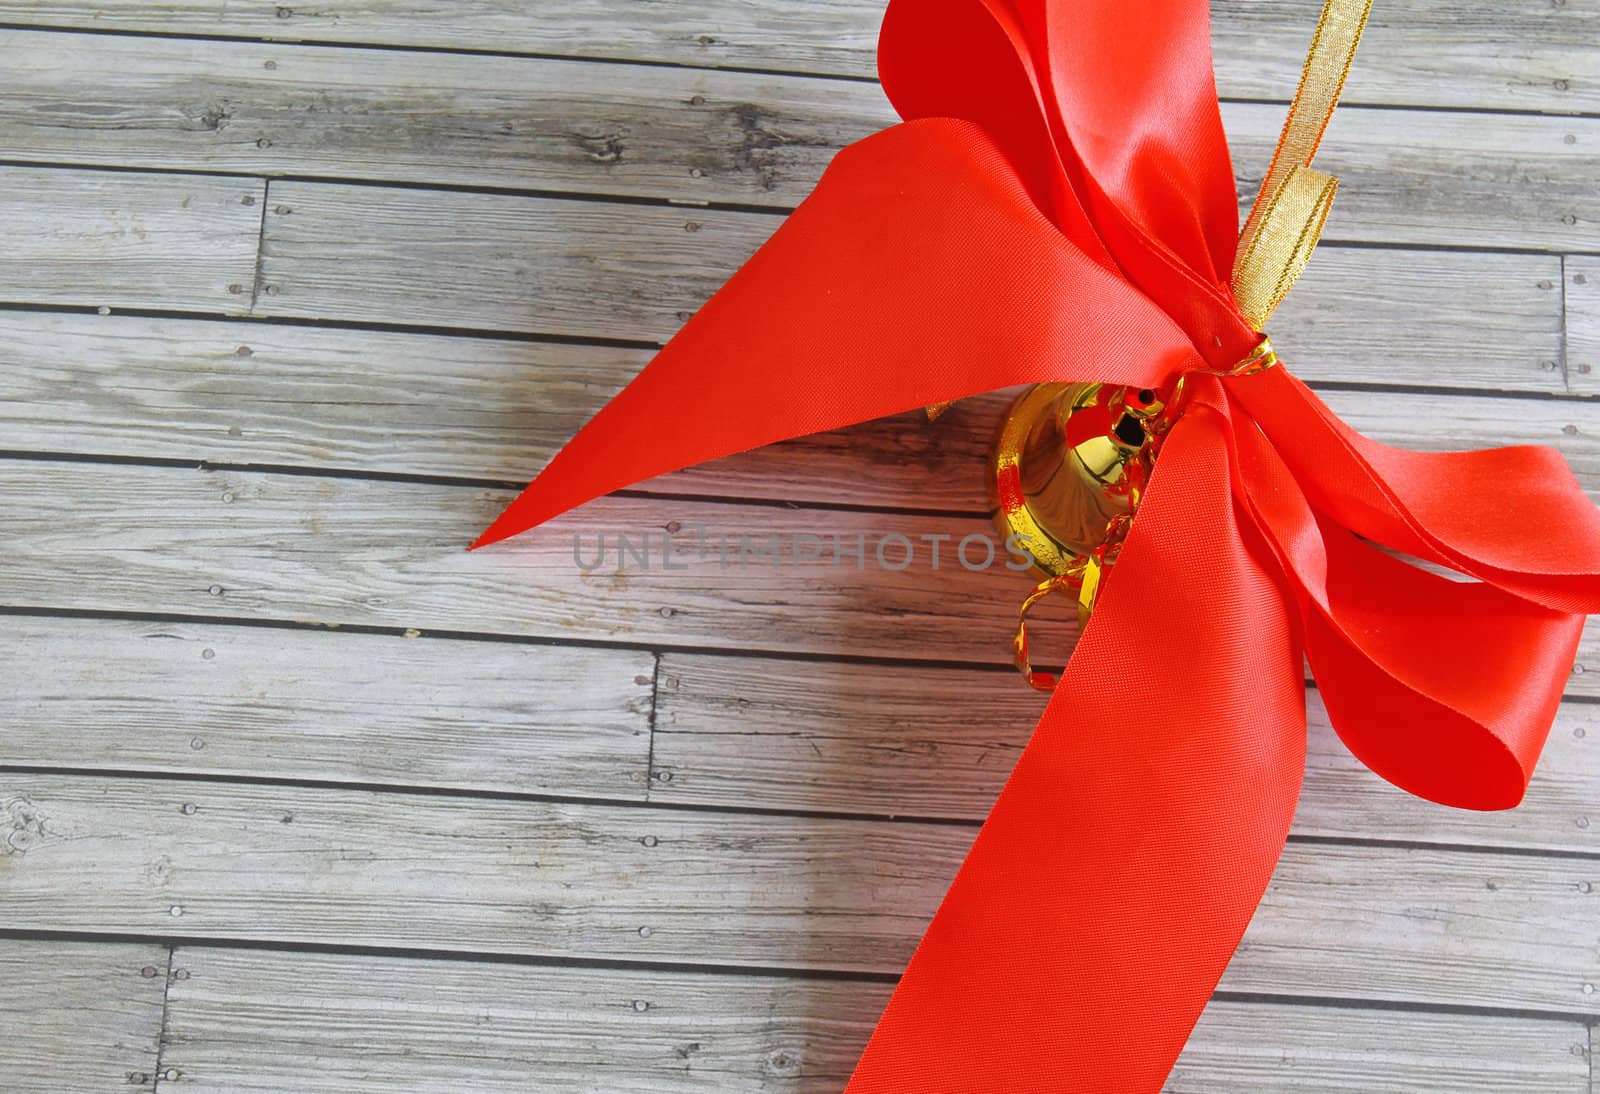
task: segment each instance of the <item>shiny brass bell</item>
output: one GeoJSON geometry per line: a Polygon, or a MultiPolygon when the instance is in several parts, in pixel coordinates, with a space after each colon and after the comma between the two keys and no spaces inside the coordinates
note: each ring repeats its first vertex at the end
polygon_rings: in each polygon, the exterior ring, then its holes
{"type": "Polygon", "coordinates": [[[1029,553],[1035,570],[1053,586],[1076,591],[1080,615],[1086,618],[1150,477],[1158,444],[1153,443],[1162,405],[1155,391],[1097,383],[1042,383],[1029,388],[1016,400],[1002,423],[991,458],[991,497],[996,525],[1011,547],[1029,553]]]}

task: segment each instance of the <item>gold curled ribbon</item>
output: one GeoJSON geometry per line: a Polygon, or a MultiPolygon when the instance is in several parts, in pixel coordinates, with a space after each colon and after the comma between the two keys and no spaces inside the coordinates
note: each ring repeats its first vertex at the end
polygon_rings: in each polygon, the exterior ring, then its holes
{"type": "Polygon", "coordinates": [[[1269,338],[1264,336],[1248,356],[1229,369],[1190,369],[1180,374],[1170,395],[1150,427],[1151,435],[1158,437],[1163,436],[1182,413],[1182,407],[1188,377],[1195,374],[1222,377],[1252,375],[1278,366],[1280,361],[1269,338]]]}
{"type": "Polygon", "coordinates": [[[1321,236],[1339,180],[1310,166],[1337,105],[1371,9],[1371,0],[1325,0],[1297,91],[1262,186],[1241,233],[1231,284],[1236,303],[1253,328],[1260,331],[1303,271],[1321,236]]]}
{"type": "Polygon", "coordinates": [[[1019,607],[1017,627],[1012,642],[1014,664],[1031,686],[1038,690],[1049,691],[1054,689],[1057,677],[1053,674],[1035,669],[1032,665],[1027,625],[1029,612],[1037,602],[1058,591],[1077,593],[1080,588],[1089,564],[1087,559],[1081,559],[1067,572],[1047,578],[1038,584],[1019,607]]]}

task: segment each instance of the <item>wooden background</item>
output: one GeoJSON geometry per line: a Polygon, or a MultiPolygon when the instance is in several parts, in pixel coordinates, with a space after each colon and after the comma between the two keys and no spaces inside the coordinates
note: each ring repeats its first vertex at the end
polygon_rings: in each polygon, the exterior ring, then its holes
{"type": "MultiPolygon", "coordinates": [[[[1003,398],[970,400],[932,427],[910,415],[690,469],[594,504],[548,530],[472,557],[461,550],[541,464],[766,237],[840,147],[893,119],[871,75],[878,0],[457,0],[0,0],[0,1056],[9,1091],[835,1092],[1042,705],[1005,666],[1010,620],[1025,583],[1006,571],[832,568],[583,574],[570,558],[573,532],[961,534],[986,529],[980,459],[1003,398]]],[[[1321,162],[1345,181],[1324,245],[1273,332],[1294,367],[1362,430],[1414,448],[1553,443],[1600,492],[1600,0],[1382,0],[1321,162]]],[[[1311,693],[1311,767],[1291,843],[1255,923],[1170,1082],[1171,1091],[1592,1091],[1600,956],[1600,631],[1590,630],[1528,803],[1511,814],[1452,813],[1397,793],[1350,760],[1311,693]]],[[[1219,78],[1243,193],[1254,193],[1316,15],[1314,0],[1217,0],[1219,78]]],[[[1069,631],[1040,638],[1063,657],[1069,631]]]]}

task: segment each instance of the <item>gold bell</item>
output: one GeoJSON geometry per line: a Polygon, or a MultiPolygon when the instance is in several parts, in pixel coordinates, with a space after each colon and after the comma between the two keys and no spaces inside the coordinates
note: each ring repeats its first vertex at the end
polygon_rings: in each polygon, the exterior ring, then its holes
{"type": "Polygon", "coordinates": [[[1038,590],[1061,588],[1076,591],[1080,617],[1087,618],[1106,568],[1110,565],[1152,472],[1156,446],[1152,441],[1163,405],[1154,391],[1097,383],[1042,383],[1029,388],[1013,404],[1002,423],[992,455],[990,485],[996,525],[1008,543],[1028,552],[1036,570],[1045,580],[1038,590]]]}

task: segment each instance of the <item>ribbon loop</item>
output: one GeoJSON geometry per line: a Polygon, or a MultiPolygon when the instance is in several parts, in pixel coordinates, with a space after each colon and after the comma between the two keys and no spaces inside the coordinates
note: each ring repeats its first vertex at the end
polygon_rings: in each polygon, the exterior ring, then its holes
{"type": "Polygon", "coordinates": [[[1236,488],[1276,551],[1301,609],[1308,659],[1337,731],[1360,759],[1380,775],[1413,794],[1457,807],[1508,808],[1520,801],[1558,705],[1583,619],[1531,604],[1486,583],[1455,581],[1380,551],[1317,512],[1265,433],[1252,427],[1235,431],[1232,440],[1240,472],[1236,488]]]}
{"type": "Polygon", "coordinates": [[[1298,166],[1291,171],[1240,250],[1231,288],[1241,312],[1253,329],[1263,330],[1267,321],[1301,275],[1319,241],[1338,186],[1337,178],[1305,166],[1298,166]]]}
{"type": "Polygon", "coordinates": [[[1243,229],[1231,279],[1232,291],[1242,313],[1255,329],[1260,330],[1304,268],[1322,233],[1337,186],[1337,180],[1310,167],[1337,105],[1369,15],[1372,0],[1326,0],[1301,75],[1301,79],[1267,173],[1243,229]]]}
{"type": "Polygon", "coordinates": [[[1313,506],[1328,519],[1376,543],[1495,585],[1525,600],[1567,613],[1600,612],[1600,512],[1586,497],[1558,452],[1546,447],[1525,446],[1472,452],[1422,453],[1392,448],[1362,436],[1341,420],[1302,382],[1281,368],[1255,379],[1228,381],[1229,394],[1272,441],[1313,506]]]}

